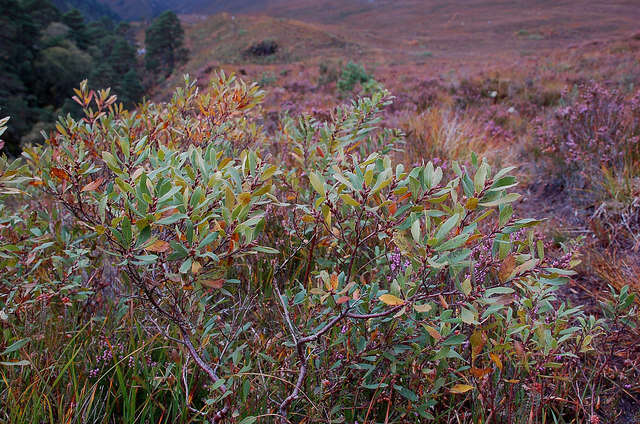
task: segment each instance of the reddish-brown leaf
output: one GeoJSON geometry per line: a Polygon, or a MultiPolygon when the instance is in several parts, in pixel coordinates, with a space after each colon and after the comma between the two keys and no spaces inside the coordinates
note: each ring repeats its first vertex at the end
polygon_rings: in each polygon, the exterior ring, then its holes
{"type": "Polygon", "coordinates": [[[448,309],[449,307],[449,306],[444,297],[440,294],[439,293],[438,297],[440,301],[440,302],[444,309],[448,309]]]}
{"type": "Polygon", "coordinates": [[[492,369],[488,368],[480,368],[472,367],[470,370],[471,375],[472,375],[477,378],[481,378],[491,373],[492,369]]]}
{"type": "Polygon", "coordinates": [[[509,277],[513,271],[515,267],[516,263],[515,257],[512,253],[506,257],[501,266],[498,273],[498,277],[501,282],[506,282],[509,277]]]}
{"type": "Polygon", "coordinates": [[[348,296],[342,296],[335,302],[340,305],[341,304],[345,303],[350,300],[350,297],[348,296]]]}
{"type": "Polygon", "coordinates": [[[103,181],[103,178],[99,178],[84,186],[81,190],[81,192],[93,191],[98,189],[101,185],[103,181]]]}
{"type": "Polygon", "coordinates": [[[64,170],[59,168],[52,168],[51,170],[51,174],[57,178],[62,181],[68,181],[69,177],[68,173],[64,170]]]}
{"type": "Polygon", "coordinates": [[[330,279],[330,290],[334,291],[337,290],[339,283],[338,276],[335,272],[331,274],[330,279]]]}
{"type": "Polygon", "coordinates": [[[220,289],[223,287],[225,280],[223,279],[218,279],[214,280],[205,280],[201,281],[202,285],[207,287],[216,289],[220,289]]]}
{"type": "Polygon", "coordinates": [[[157,240],[152,244],[148,247],[147,246],[146,250],[152,252],[157,252],[162,253],[168,251],[170,247],[169,243],[165,241],[161,240],[157,240]]]}

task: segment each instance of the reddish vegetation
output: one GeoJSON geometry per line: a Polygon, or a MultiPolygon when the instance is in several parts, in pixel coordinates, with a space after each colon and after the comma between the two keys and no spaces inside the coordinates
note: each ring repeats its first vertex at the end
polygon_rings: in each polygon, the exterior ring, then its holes
{"type": "MultiPolygon", "coordinates": [[[[67,364],[58,363],[53,352],[67,352],[65,344],[41,335],[21,304],[23,321],[10,328],[15,339],[41,341],[42,371],[72,367],[74,385],[66,382],[57,388],[60,405],[67,405],[63,389],[75,388],[76,363],[87,387],[116,387],[113,404],[126,411],[129,383],[110,364],[127,361],[124,372],[142,388],[147,379],[162,382],[139,390],[151,405],[148,422],[163,422],[189,408],[198,420],[251,422],[326,422],[341,414],[343,422],[637,423],[640,416],[640,18],[637,2],[325,1],[314,0],[238,2],[232,11],[259,14],[182,15],[191,59],[152,93],[154,101],[131,113],[116,109],[109,92],[90,92],[86,85],[77,92],[91,125],[78,125],[69,118],[52,134],[48,151],[45,146],[27,150],[25,156],[36,178],[28,188],[32,207],[65,211],[54,219],[80,223],[117,258],[107,265],[97,264],[88,284],[69,255],[71,274],[84,284],[98,285],[98,296],[71,290],[63,297],[54,285],[45,301],[61,312],[43,320],[50,334],[57,324],[89,323],[65,334],[88,334],[67,364]],[[108,309],[109,290],[118,286],[115,270],[122,264],[133,294],[118,305],[115,330],[84,318],[94,312],[108,309]],[[215,204],[219,214],[208,222],[200,214],[215,204]],[[192,300],[194,293],[205,293],[217,302],[192,300]],[[96,169],[96,176],[75,164],[84,160],[96,169]],[[188,72],[194,81],[175,91],[188,72]],[[258,82],[266,90],[225,75],[258,82]],[[83,371],[78,351],[92,367],[83,371]],[[87,302],[74,317],[72,307],[87,302]],[[224,195],[217,178],[226,178],[224,195]]],[[[58,257],[37,246],[43,232],[52,226],[45,215],[6,222],[0,235],[21,246],[5,255],[15,269],[58,257]]],[[[219,10],[220,3],[182,2],[185,12],[204,13],[219,10]]],[[[13,406],[39,402],[39,388],[25,401],[17,395],[13,406]]],[[[0,188],[25,169],[0,173],[0,188]]],[[[8,348],[17,368],[22,345],[8,348]]],[[[18,395],[29,388],[28,378],[17,381],[18,395]]],[[[139,2],[137,12],[152,7],[150,2],[139,2]]],[[[37,381],[57,380],[55,375],[37,376],[37,381]]],[[[21,292],[28,300],[33,286],[21,292]]]]}

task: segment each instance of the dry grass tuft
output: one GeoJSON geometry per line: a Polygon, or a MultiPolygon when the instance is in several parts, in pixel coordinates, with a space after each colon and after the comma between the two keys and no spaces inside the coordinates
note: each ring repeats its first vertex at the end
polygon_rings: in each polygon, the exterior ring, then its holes
{"type": "Polygon", "coordinates": [[[406,132],[408,141],[405,156],[405,160],[414,161],[424,158],[444,162],[451,160],[468,161],[474,151],[478,156],[485,157],[498,166],[515,163],[515,152],[512,141],[504,134],[495,134],[491,127],[480,119],[477,115],[467,112],[456,111],[450,108],[443,108],[433,107],[419,114],[407,114],[400,118],[398,124],[406,132]]]}
{"type": "MultiPolygon", "coordinates": [[[[640,295],[640,256],[632,257],[626,250],[623,255],[613,249],[605,250],[587,249],[585,253],[583,262],[588,270],[592,272],[603,282],[613,287],[619,292],[625,286],[629,286],[630,290],[640,295]]],[[[636,297],[636,302],[640,303],[640,297],[636,297]]],[[[606,291],[606,287],[601,288],[606,291]]]]}

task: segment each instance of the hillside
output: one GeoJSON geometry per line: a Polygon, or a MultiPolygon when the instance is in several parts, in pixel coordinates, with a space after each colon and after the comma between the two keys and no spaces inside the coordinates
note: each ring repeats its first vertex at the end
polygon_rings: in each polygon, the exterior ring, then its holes
{"type": "Polygon", "coordinates": [[[202,14],[207,14],[223,12],[238,13],[262,11],[272,1],[268,0],[184,0],[180,1],[164,0],[99,0],[114,10],[121,16],[126,19],[135,20],[148,19],[166,10],[172,10],[178,13],[185,14],[195,13],[202,14]]]}
{"type": "Polygon", "coordinates": [[[72,9],[78,9],[88,20],[93,21],[105,17],[115,21],[120,20],[120,16],[113,11],[108,5],[96,0],[53,0],[52,2],[57,8],[63,12],[66,12],[72,9]]]}
{"type": "Polygon", "coordinates": [[[115,22],[58,11],[49,0],[1,0],[5,11],[0,18],[0,251],[0,423],[314,424],[333,423],[640,424],[640,8],[637,0],[175,0],[54,0],[67,10],[75,5],[100,15],[96,2],[136,21],[115,22]]]}
{"type": "MultiPolygon", "coordinates": [[[[263,14],[220,14],[209,16],[198,14],[183,15],[192,60],[180,71],[203,77],[217,65],[240,65],[311,64],[316,65],[321,61],[360,61],[374,69],[418,66],[411,73],[436,74],[491,68],[496,65],[525,60],[536,60],[549,54],[582,45],[627,37],[638,28],[636,23],[640,18],[640,9],[629,0],[604,3],[593,1],[533,2],[469,1],[455,0],[444,3],[434,0],[366,1],[292,1],[273,0],[253,2],[177,2],[183,10],[201,9],[205,12],[215,12],[224,8],[237,11],[261,10],[263,14]],[[253,58],[242,53],[252,44],[261,40],[275,40],[280,47],[276,55],[263,58],[253,58]]],[[[177,76],[168,83],[167,88],[177,81],[177,76]]]]}
{"type": "Polygon", "coordinates": [[[437,0],[186,0],[179,1],[158,0],[100,0],[126,19],[148,18],[168,9],[184,14],[208,15],[223,12],[260,14],[328,25],[335,31],[362,36],[374,34],[381,37],[375,42],[382,43],[403,40],[416,40],[429,45],[429,49],[455,50],[461,55],[467,55],[469,51],[477,52],[478,47],[484,48],[483,53],[498,48],[517,48],[530,38],[538,42],[536,47],[556,46],[558,42],[590,40],[622,33],[636,29],[640,11],[635,0],[618,0],[603,2],[593,0],[537,1],[455,0],[444,2],[437,0]],[[516,33],[520,34],[519,38],[512,37],[516,33]]]}

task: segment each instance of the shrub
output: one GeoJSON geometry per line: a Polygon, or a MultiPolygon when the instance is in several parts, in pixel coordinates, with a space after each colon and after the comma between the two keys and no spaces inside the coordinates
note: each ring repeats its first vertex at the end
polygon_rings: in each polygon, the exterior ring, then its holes
{"type": "MultiPolygon", "coordinates": [[[[172,405],[192,412],[194,420],[215,422],[236,418],[247,424],[261,417],[281,421],[444,421],[455,408],[465,421],[524,420],[535,410],[540,417],[558,416],[566,407],[552,395],[572,387],[566,376],[590,350],[601,325],[556,297],[573,264],[571,253],[554,260],[531,229],[540,221],[515,217],[512,205],[519,198],[511,168],[496,170],[473,154],[467,166],[452,161],[449,175],[429,160],[408,168],[394,163],[389,155],[402,134],[378,127],[382,110],[392,101],[384,90],[336,109],[325,123],[306,115],[287,122],[273,147],[264,139],[252,113],[264,94],[256,87],[220,74],[202,94],[189,79],[167,104],[144,103],[136,113],[123,110],[107,90],[92,92],[84,82],[73,99],[84,108],[84,119],[61,118],[46,145],[24,149],[25,166],[0,162],[2,181],[38,195],[38,202],[2,211],[2,269],[1,310],[11,327],[10,346],[0,354],[11,365],[3,380],[15,382],[2,395],[17,405],[15,390],[41,390],[49,397],[52,390],[69,390],[58,401],[55,421],[66,415],[80,421],[125,410],[131,418],[144,411],[153,422],[163,421],[130,390],[124,378],[137,378],[150,403],[159,392],[155,366],[139,363],[160,336],[175,346],[154,345],[162,358],[177,358],[161,381],[175,385],[172,405]],[[123,325],[130,344],[109,345],[99,331],[72,330],[94,338],[91,344],[69,344],[74,356],[52,366],[62,369],[52,388],[46,380],[30,389],[18,375],[19,367],[41,363],[19,358],[32,339],[16,317],[29,311],[86,318],[96,279],[111,281],[114,313],[105,318],[105,325],[123,325]],[[95,357],[85,369],[76,369],[75,355],[102,347],[111,365],[96,372],[95,357]],[[63,407],[73,399],[85,399],[82,408],[63,407]],[[130,370],[118,368],[134,357],[130,370]],[[42,300],[60,296],[60,305],[42,300]],[[118,395],[107,384],[119,384],[118,395]],[[94,396],[105,396],[105,402],[94,402],[94,396]],[[272,152],[283,151],[277,163],[272,152]]],[[[26,396],[35,402],[27,412],[42,415],[41,396],[26,396]]]]}
{"type": "Polygon", "coordinates": [[[631,99],[597,84],[582,85],[575,99],[565,93],[564,100],[566,106],[558,108],[549,119],[538,123],[538,138],[555,172],[561,176],[567,189],[580,189],[583,194],[578,199],[604,206],[596,211],[596,216],[615,233],[622,233],[612,238],[630,239],[636,246],[640,245],[640,240],[636,235],[640,229],[640,145],[640,90],[631,99]]]}
{"type": "Polygon", "coordinates": [[[546,151],[552,154],[564,166],[564,170],[576,174],[583,166],[587,168],[585,173],[597,173],[603,167],[620,172],[635,164],[640,154],[640,94],[629,101],[615,91],[609,90],[597,84],[582,86],[575,102],[566,93],[563,99],[567,105],[557,109],[548,122],[542,123],[539,127],[539,137],[546,151]]]}
{"type": "Polygon", "coordinates": [[[277,52],[279,47],[277,42],[274,40],[263,40],[253,44],[247,48],[246,53],[247,54],[258,57],[269,56],[273,55],[277,52]]]}
{"type": "MultiPolygon", "coordinates": [[[[443,180],[443,170],[430,162],[410,169],[392,165],[390,158],[376,153],[366,156],[349,154],[371,122],[365,114],[343,126],[339,121],[314,127],[313,122],[302,122],[293,133],[295,171],[288,174],[297,207],[290,213],[288,233],[300,237],[295,247],[307,252],[292,277],[282,276],[284,292],[280,295],[299,369],[295,387],[279,407],[283,416],[302,393],[318,393],[313,402],[324,406],[330,418],[351,421],[388,416],[391,421],[428,419],[443,419],[450,404],[477,402],[473,411],[485,410],[490,416],[507,418],[514,394],[507,381],[517,380],[540,386],[540,374],[549,373],[560,379],[555,362],[589,349],[579,327],[570,327],[579,311],[560,303],[554,294],[566,275],[562,265],[546,258],[542,246],[527,229],[537,221],[513,219],[511,204],[519,195],[507,192],[516,182],[507,169],[493,173],[487,163],[474,160],[470,171],[455,163],[453,179],[443,180]],[[360,395],[363,399],[357,409],[332,409],[329,403],[322,403],[322,395],[356,406],[360,395]],[[308,374],[322,375],[324,389],[309,387],[308,374]],[[299,283],[284,285],[293,278],[299,283]],[[308,189],[303,190],[306,174],[308,189]]],[[[361,101],[353,112],[374,110],[381,104],[361,101]]],[[[544,389],[530,401],[544,403],[544,389]]],[[[297,402],[299,414],[311,412],[297,402]]]]}
{"type": "Polygon", "coordinates": [[[369,95],[378,90],[378,84],[371,75],[367,74],[363,66],[350,61],[342,70],[340,77],[337,82],[337,87],[339,92],[344,95],[353,92],[357,84],[361,85],[363,92],[369,95]]]}
{"type": "Polygon", "coordinates": [[[337,65],[330,63],[322,61],[318,66],[318,70],[319,74],[318,83],[319,86],[324,86],[338,81],[339,75],[339,71],[342,66],[338,63],[337,65]]]}

